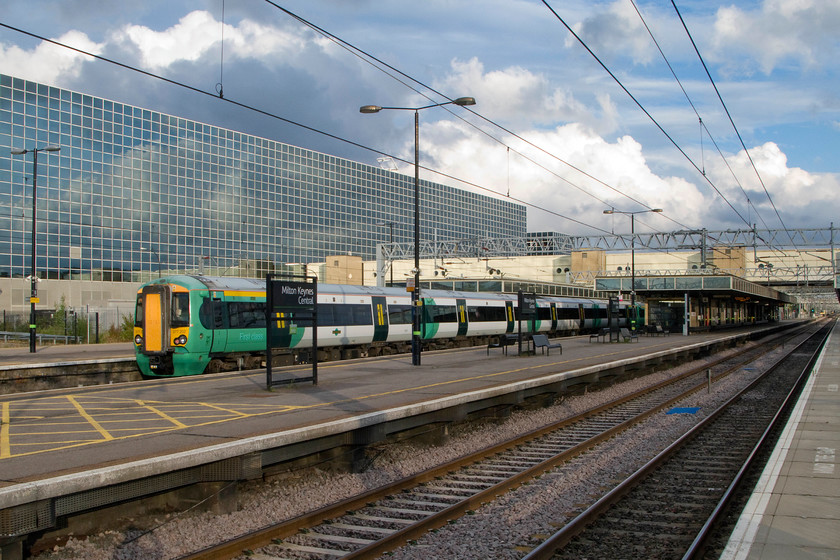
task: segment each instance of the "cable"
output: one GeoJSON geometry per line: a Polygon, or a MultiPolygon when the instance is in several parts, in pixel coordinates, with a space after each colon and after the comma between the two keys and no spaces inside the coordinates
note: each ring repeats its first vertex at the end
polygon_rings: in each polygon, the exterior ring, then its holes
{"type": "MultiPolygon", "coordinates": [[[[770,203],[784,230],[788,231],[786,226],[765,185],[752,159],[740,133],[724,101],[692,36],[674,0],[670,0],[700,61],[730,122],[749,161],[770,203]]],[[[788,235],[794,247],[798,249],[798,247],[793,240],[792,236],[788,235]]]]}
{"type": "MultiPolygon", "coordinates": [[[[634,0],[630,1],[666,65],[683,93],[684,96],[698,119],[701,129],[701,153],[702,151],[702,142],[703,138],[702,131],[705,130],[736,183],[745,197],[748,207],[754,209],[757,217],[767,229],[771,229],[760,214],[757,208],[753,206],[749,196],[712,135],[708,129],[673,67],[664,52],[634,0]]],[[[780,251],[771,245],[762,239],[772,251],[780,251]]],[[[706,175],[704,167],[701,174],[706,175]]]]}

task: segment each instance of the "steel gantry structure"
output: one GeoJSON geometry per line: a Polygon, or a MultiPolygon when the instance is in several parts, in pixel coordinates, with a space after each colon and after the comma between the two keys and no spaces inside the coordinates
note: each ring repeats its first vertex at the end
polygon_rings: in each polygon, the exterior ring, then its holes
{"type": "MultiPolygon", "coordinates": [[[[458,257],[463,258],[505,257],[567,254],[577,250],[594,249],[609,251],[629,250],[634,243],[637,248],[667,251],[710,248],[717,246],[738,246],[766,248],[772,250],[795,250],[800,247],[814,248],[823,247],[834,247],[834,225],[828,228],[765,230],[750,229],[742,230],[722,230],[716,231],[703,229],[627,234],[607,234],[583,236],[575,236],[552,232],[531,234],[525,237],[505,238],[483,238],[448,240],[428,240],[420,243],[420,254],[422,258],[458,257]]],[[[380,244],[382,256],[386,261],[410,258],[414,256],[414,243],[396,243],[380,244]]]]}

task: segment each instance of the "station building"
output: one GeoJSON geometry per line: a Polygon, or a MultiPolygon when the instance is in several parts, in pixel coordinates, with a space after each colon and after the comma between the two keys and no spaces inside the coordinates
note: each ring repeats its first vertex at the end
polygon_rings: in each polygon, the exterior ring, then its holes
{"type": "MultiPolygon", "coordinates": [[[[37,153],[36,275],[40,280],[38,307],[52,308],[63,296],[66,306],[130,307],[136,284],[162,274],[207,272],[235,276],[263,276],[268,272],[281,272],[296,263],[326,262],[328,256],[353,254],[371,260],[379,242],[410,242],[414,233],[414,177],[209,124],[0,74],[0,309],[21,313],[28,311],[33,213],[33,153],[12,155],[11,150],[58,146],[60,150],[37,153]]],[[[433,182],[421,181],[421,235],[424,239],[523,236],[526,230],[525,206],[433,182]]]]}

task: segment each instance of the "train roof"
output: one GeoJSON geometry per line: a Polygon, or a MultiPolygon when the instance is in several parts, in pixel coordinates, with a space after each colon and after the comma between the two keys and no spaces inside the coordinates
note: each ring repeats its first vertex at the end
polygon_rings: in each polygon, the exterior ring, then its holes
{"type": "MultiPolygon", "coordinates": [[[[225,277],[194,275],[175,275],[154,280],[146,284],[175,284],[183,286],[189,289],[204,289],[224,291],[264,291],[266,284],[265,279],[237,277],[225,277]]],[[[391,288],[372,286],[363,286],[332,284],[318,284],[318,293],[326,293],[348,295],[391,296],[402,296],[406,294],[404,288],[391,288]]],[[[423,297],[438,298],[461,298],[468,299],[478,297],[489,300],[508,300],[517,295],[512,294],[493,292],[468,292],[433,289],[424,289],[420,292],[423,297]]],[[[602,302],[603,300],[588,298],[580,298],[565,296],[538,296],[542,299],[560,302],[602,302]]]]}

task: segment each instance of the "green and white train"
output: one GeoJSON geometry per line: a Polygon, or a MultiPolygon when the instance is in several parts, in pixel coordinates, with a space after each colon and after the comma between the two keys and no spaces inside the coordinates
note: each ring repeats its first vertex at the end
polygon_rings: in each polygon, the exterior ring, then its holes
{"type": "MultiPolygon", "coordinates": [[[[165,377],[257,368],[264,364],[266,345],[266,283],[260,279],[182,275],[158,279],[143,285],[137,295],[134,335],[137,363],[144,377],[165,377]]],[[[318,325],[318,360],[322,361],[410,352],[411,333],[411,294],[400,288],[319,284],[317,301],[318,325]]],[[[518,299],[516,294],[462,292],[424,289],[421,294],[421,337],[425,349],[437,349],[483,345],[504,334],[517,332],[518,299]]],[[[607,326],[607,301],[583,298],[540,296],[537,300],[537,318],[523,322],[523,331],[546,333],[555,336],[575,335],[607,326]]],[[[281,363],[308,362],[311,358],[312,328],[294,328],[284,338],[290,342],[287,351],[279,350],[281,363]]],[[[619,326],[627,326],[631,318],[639,321],[640,308],[634,309],[624,302],[619,309],[619,326]]]]}

